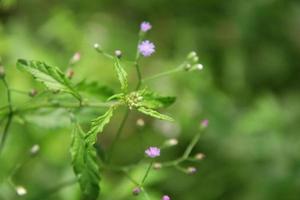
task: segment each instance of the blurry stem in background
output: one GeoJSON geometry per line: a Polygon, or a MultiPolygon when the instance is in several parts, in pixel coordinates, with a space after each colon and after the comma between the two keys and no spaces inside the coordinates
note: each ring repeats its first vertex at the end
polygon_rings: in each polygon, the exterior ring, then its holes
{"type": "Polygon", "coordinates": [[[185,150],[182,156],[179,158],[172,161],[161,163],[162,165],[162,167],[169,167],[173,166],[179,169],[178,167],[181,167],[178,165],[187,160],[189,160],[189,157],[192,151],[196,145],[205,129],[205,128],[202,127],[200,131],[195,135],[185,150]]]}
{"type": "Polygon", "coordinates": [[[7,121],[4,128],[2,135],[2,137],[0,143],[0,155],[1,153],[3,148],[7,137],[8,131],[12,121],[13,115],[13,111],[11,97],[11,92],[9,88],[8,84],[4,76],[2,79],[2,80],[5,87],[7,91],[7,96],[9,112],[7,117],[7,121]]]}
{"type": "MultiPolygon", "coordinates": [[[[30,106],[22,108],[12,108],[12,109],[13,114],[18,114],[25,113],[29,111],[40,110],[38,109],[49,108],[77,108],[92,107],[96,107],[94,108],[100,107],[98,108],[105,107],[109,107],[118,103],[110,103],[97,102],[93,103],[83,103],[80,107],[77,103],[70,104],[72,103],[65,104],[67,103],[46,103],[30,106]]],[[[7,115],[9,114],[9,112],[3,114],[7,115]]]]}
{"type": "Polygon", "coordinates": [[[165,76],[169,75],[182,71],[184,71],[184,64],[182,64],[180,65],[174,69],[171,69],[171,70],[160,73],[157,74],[144,79],[143,78],[142,82],[152,81],[151,80],[165,76]]]}
{"type": "Polygon", "coordinates": [[[149,165],[143,178],[140,184],[141,187],[143,187],[143,185],[145,182],[145,181],[147,178],[152,167],[153,163],[153,161],[151,161],[149,165]]]}

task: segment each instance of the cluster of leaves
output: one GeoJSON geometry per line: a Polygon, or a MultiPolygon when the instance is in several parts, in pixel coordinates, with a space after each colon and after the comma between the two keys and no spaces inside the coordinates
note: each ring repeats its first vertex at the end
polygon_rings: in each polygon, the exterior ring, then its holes
{"type": "Polygon", "coordinates": [[[113,57],[114,64],[114,68],[121,86],[120,89],[120,93],[114,94],[114,91],[105,86],[100,86],[96,83],[88,83],[84,80],[76,84],[72,83],[70,79],[57,67],[50,66],[43,62],[37,61],[30,61],[22,59],[18,60],[17,65],[19,68],[28,72],[39,82],[45,85],[50,90],[56,93],[60,92],[70,94],[79,101],[79,106],[84,105],[82,93],[98,92],[108,96],[107,101],[112,103],[106,112],[98,117],[92,120],[90,130],[85,131],[81,128],[80,124],[72,114],[71,118],[74,126],[72,133],[73,138],[70,150],[72,157],[72,164],[83,194],[84,199],[96,199],[100,190],[99,184],[100,178],[100,173],[97,161],[96,150],[94,146],[97,140],[97,137],[99,133],[103,132],[104,126],[108,124],[113,115],[114,111],[121,106],[126,106],[130,109],[135,109],[140,112],[155,118],[163,120],[173,121],[173,119],[166,115],[159,113],[156,109],[168,106],[175,102],[176,98],[168,96],[161,96],[147,88],[139,89],[136,91],[129,91],[127,73],[120,63],[120,58],[116,56],[117,57],[113,57]]]}

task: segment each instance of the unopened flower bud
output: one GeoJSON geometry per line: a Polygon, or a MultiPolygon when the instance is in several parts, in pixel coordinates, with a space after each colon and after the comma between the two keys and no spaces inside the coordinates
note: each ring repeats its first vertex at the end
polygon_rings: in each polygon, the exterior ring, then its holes
{"type": "Polygon", "coordinates": [[[132,190],[132,194],[135,196],[139,195],[140,191],[141,193],[141,188],[140,187],[136,187],[132,190]]]}
{"type": "Polygon", "coordinates": [[[121,50],[117,50],[115,51],[115,55],[117,58],[121,58],[122,57],[122,53],[121,50]]]}
{"type": "Polygon", "coordinates": [[[32,146],[30,150],[30,153],[33,157],[34,156],[39,152],[40,148],[41,147],[37,144],[36,144],[32,146]]]}
{"type": "Polygon", "coordinates": [[[25,188],[22,186],[17,186],[15,189],[18,196],[23,196],[27,194],[27,192],[26,188],[25,188]]]}
{"type": "Polygon", "coordinates": [[[156,162],[153,164],[153,168],[156,170],[158,170],[162,168],[162,164],[158,162],[156,162]]]}
{"type": "Polygon", "coordinates": [[[0,66],[0,78],[4,78],[5,76],[5,70],[3,66],[0,66]]]}
{"type": "Polygon", "coordinates": [[[29,96],[32,97],[36,96],[38,92],[36,91],[38,90],[33,89],[29,92],[29,96]]]}
{"type": "Polygon", "coordinates": [[[68,68],[66,75],[69,79],[72,79],[74,75],[74,70],[72,68],[68,68]]]}
{"type": "Polygon", "coordinates": [[[178,144],[178,140],[174,138],[167,140],[165,143],[166,146],[171,147],[169,146],[174,146],[178,144]]]}
{"type": "Polygon", "coordinates": [[[196,52],[194,51],[193,51],[189,53],[187,57],[187,59],[191,60],[196,56],[197,56],[196,52]]]}
{"type": "Polygon", "coordinates": [[[201,71],[203,69],[203,65],[201,64],[196,64],[196,69],[201,71]]]}
{"type": "Polygon", "coordinates": [[[202,153],[198,153],[195,155],[195,159],[200,160],[204,159],[205,155],[202,153]]]}
{"type": "Polygon", "coordinates": [[[136,125],[140,127],[144,127],[145,125],[145,121],[141,118],[136,121],[136,125]]]}
{"type": "Polygon", "coordinates": [[[97,43],[96,43],[92,46],[96,49],[99,49],[100,47],[101,46],[97,43]]]}
{"type": "Polygon", "coordinates": [[[207,127],[209,123],[208,119],[204,119],[206,120],[201,121],[201,126],[202,128],[206,128],[207,127]]]}
{"type": "Polygon", "coordinates": [[[190,70],[192,66],[190,65],[192,64],[187,63],[184,67],[185,70],[188,71],[190,70]]]}
{"type": "Polygon", "coordinates": [[[186,171],[187,174],[194,174],[198,171],[197,170],[195,167],[191,166],[187,168],[186,171]]]}
{"type": "Polygon", "coordinates": [[[193,63],[197,63],[199,60],[198,56],[195,56],[192,60],[193,63]]]}
{"type": "Polygon", "coordinates": [[[80,60],[81,56],[79,52],[76,52],[71,59],[70,62],[72,64],[76,63],[80,60]]]}

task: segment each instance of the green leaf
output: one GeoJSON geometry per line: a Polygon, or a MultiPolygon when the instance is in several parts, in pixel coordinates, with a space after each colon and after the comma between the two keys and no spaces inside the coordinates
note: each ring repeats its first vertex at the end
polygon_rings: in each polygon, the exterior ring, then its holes
{"type": "Polygon", "coordinates": [[[160,120],[174,121],[174,119],[166,115],[160,113],[156,111],[149,108],[141,107],[139,107],[138,110],[139,111],[145,114],[155,118],[162,119],[160,120]]]}
{"type": "Polygon", "coordinates": [[[73,130],[72,135],[72,141],[70,150],[72,158],[72,163],[74,171],[78,179],[79,184],[82,191],[82,195],[83,195],[82,199],[92,200],[96,200],[99,194],[100,188],[99,184],[100,180],[100,174],[96,156],[96,149],[91,145],[87,144],[85,140],[84,141],[85,134],[79,125],[77,123],[73,130]]]}
{"type": "Polygon", "coordinates": [[[76,85],[76,89],[80,92],[82,92],[85,94],[90,95],[94,97],[99,97],[103,99],[106,99],[115,94],[113,89],[109,87],[104,85],[100,85],[98,82],[94,81],[89,82],[85,80],[84,80],[80,82],[76,85]]]}
{"type": "Polygon", "coordinates": [[[17,60],[17,66],[22,69],[23,69],[31,74],[38,81],[42,83],[49,89],[56,92],[60,91],[68,93],[72,95],[79,100],[81,100],[81,98],[80,94],[76,91],[74,87],[70,81],[58,67],[49,66],[43,62],[37,61],[30,61],[22,59],[17,60]]]}
{"type": "Polygon", "coordinates": [[[171,105],[176,101],[176,97],[168,96],[161,96],[156,93],[153,92],[145,89],[145,90],[142,91],[141,94],[143,98],[143,99],[139,104],[139,106],[144,107],[145,107],[153,109],[161,108],[165,108],[171,105]]]}
{"type": "Polygon", "coordinates": [[[113,59],[115,60],[114,64],[116,72],[117,72],[118,78],[121,85],[121,90],[126,93],[128,88],[127,72],[124,69],[121,65],[119,59],[117,58],[113,59]]]}
{"type": "Polygon", "coordinates": [[[110,107],[108,111],[102,115],[93,120],[92,121],[91,128],[88,132],[85,138],[86,143],[89,145],[94,145],[97,139],[97,134],[102,132],[104,128],[105,125],[108,124],[113,114],[114,107],[110,107]]]}

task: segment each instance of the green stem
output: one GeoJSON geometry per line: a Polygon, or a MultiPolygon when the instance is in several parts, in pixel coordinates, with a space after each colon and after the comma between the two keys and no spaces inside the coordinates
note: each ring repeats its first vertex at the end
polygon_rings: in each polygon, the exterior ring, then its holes
{"type": "Polygon", "coordinates": [[[8,131],[10,127],[12,120],[13,116],[13,112],[11,96],[11,92],[9,88],[8,84],[4,76],[2,79],[2,80],[5,87],[7,91],[7,98],[9,111],[8,116],[7,122],[6,122],[2,136],[0,143],[0,155],[1,153],[3,148],[8,134],[8,131]]]}
{"type": "Polygon", "coordinates": [[[118,129],[115,137],[111,145],[110,152],[110,154],[108,158],[108,164],[111,160],[112,156],[113,155],[115,146],[117,142],[120,138],[122,131],[128,118],[130,110],[128,109],[130,108],[126,108],[126,110],[124,116],[118,129]]]}
{"type": "Polygon", "coordinates": [[[148,176],[153,164],[153,161],[151,161],[149,165],[143,178],[140,184],[141,188],[142,187],[148,176]]]}
{"type": "Polygon", "coordinates": [[[198,141],[199,141],[203,131],[203,129],[197,133],[193,138],[185,150],[182,156],[177,159],[163,163],[162,164],[163,167],[168,167],[175,166],[175,167],[179,165],[181,163],[189,159],[189,157],[192,151],[196,145],[198,141]]]}
{"type": "Polygon", "coordinates": [[[180,66],[174,69],[163,72],[149,77],[142,80],[144,82],[150,81],[154,79],[169,75],[185,70],[184,69],[181,64],[180,66]]]}

